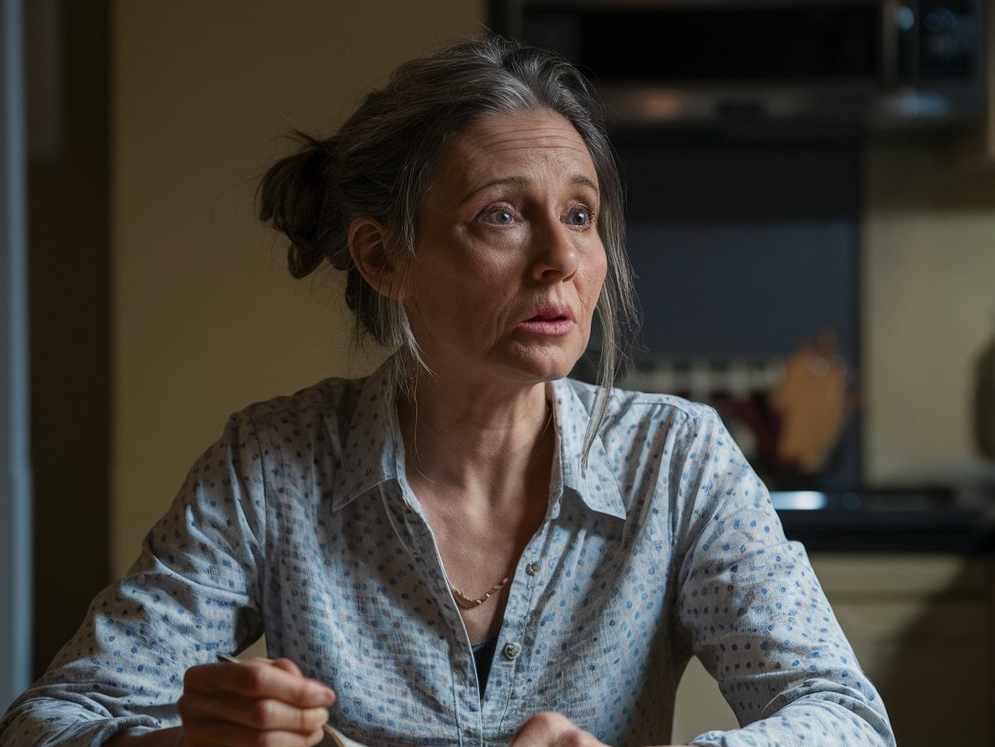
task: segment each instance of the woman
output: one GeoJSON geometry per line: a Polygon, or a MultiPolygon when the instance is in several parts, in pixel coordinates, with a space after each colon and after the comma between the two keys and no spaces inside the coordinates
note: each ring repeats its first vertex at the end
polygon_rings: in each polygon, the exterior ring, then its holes
{"type": "Polygon", "coordinates": [[[546,53],[493,38],[463,43],[398,68],[386,89],[372,94],[333,138],[311,141],[268,171],[261,188],[262,218],[288,234],[290,272],[301,277],[326,262],[348,273],[347,298],[362,330],[397,351],[380,370],[362,381],[331,379],[294,395],[253,406],[231,418],[224,435],[200,460],[127,578],[99,595],[78,635],[4,718],[2,745],[312,745],[327,717],[343,733],[364,744],[649,745],[669,741],[675,687],[691,654],[701,657],[745,726],[696,738],[701,745],[792,744],[884,745],[894,743],[881,701],[858,667],[799,546],[786,542],[765,491],[711,410],[675,398],[613,390],[620,330],[632,311],[618,176],[590,94],[576,69],[546,53]],[[604,339],[599,387],[565,379],[587,346],[596,310],[604,339]],[[239,651],[264,632],[271,660],[216,664],[216,657],[239,651]]]}

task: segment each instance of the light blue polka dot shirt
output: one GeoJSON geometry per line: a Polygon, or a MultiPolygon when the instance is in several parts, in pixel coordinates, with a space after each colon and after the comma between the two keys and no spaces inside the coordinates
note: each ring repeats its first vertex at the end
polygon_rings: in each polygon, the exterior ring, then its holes
{"type": "Polygon", "coordinates": [[[97,596],[77,636],[59,653],[48,672],[11,707],[0,726],[1,745],[95,745],[124,729],[155,729],[177,724],[175,709],[186,668],[241,649],[264,632],[271,655],[292,658],[306,674],[329,683],[340,696],[330,718],[345,734],[367,745],[506,745],[526,717],[554,709],[611,746],[669,743],[675,690],[689,657],[696,654],[716,679],[743,727],[702,734],[695,743],[734,747],[760,745],[892,745],[893,738],[881,700],[859,667],[800,546],[786,541],[766,492],[711,409],[669,396],[613,391],[604,425],[584,469],[581,459],[595,388],[565,379],[551,384],[558,443],[546,518],[519,558],[484,697],[480,695],[471,647],[446,581],[431,530],[404,476],[404,457],[384,368],[365,380],[328,380],[297,394],[249,407],[231,419],[222,437],[197,462],[170,509],[149,534],[129,575],[97,596]]]}

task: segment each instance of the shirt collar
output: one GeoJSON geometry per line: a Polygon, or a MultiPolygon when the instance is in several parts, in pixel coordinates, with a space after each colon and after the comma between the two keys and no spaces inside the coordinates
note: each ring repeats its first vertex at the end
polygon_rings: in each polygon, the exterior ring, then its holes
{"type": "MultiPolygon", "coordinates": [[[[386,482],[396,480],[404,468],[402,443],[397,424],[395,392],[391,388],[391,368],[393,361],[389,359],[367,378],[358,380],[345,440],[342,444],[341,458],[331,499],[333,511],[343,507],[359,496],[386,482]]],[[[331,433],[342,427],[331,424],[331,433]]],[[[330,413],[329,417],[334,418],[336,413],[330,413]]]]}
{"type": "MultiPolygon", "coordinates": [[[[403,444],[397,422],[396,393],[391,390],[390,366],[394,363],[389,359],[372,374],[359,382],[342,454],[342,460],[332,496],[332,510],[343,507],[359,496],[386,482],[403,480],[404,464],[403,444]]],[[[596,388],[562,379],[549,384],[554,411],[554,423],[557,434],[557,460],[553,474],[553,494],[557,502],[566,491],[574,493],[590,510],[623,519],[627,514],[610,460],[600,437],[593,440],[586,467],[583,463],[584,442],[595,398],[596,388]]],[[[555,515],[559,510],[558,503],[553,508],[555,515]]]]}
{"type": "Polygon", "coordinates": [[[554,408],[554,418],[557,431],[557,455],[560,486],[553,485],[557,495],[567,490],[572,491],[591,510],[621,519],[625,518],[626,512],[611,460],[600,437],[595,437],[591,446],[586,465],[584,463],[584,443],[596,398],[597,390],[594,386],[579,384],[568,379],[560,379],[549,384],[554,408]]]}

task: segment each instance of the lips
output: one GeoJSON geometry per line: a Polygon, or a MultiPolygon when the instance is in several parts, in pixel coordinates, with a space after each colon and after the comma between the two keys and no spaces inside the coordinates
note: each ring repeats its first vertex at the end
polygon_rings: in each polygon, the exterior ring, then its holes
{"type": "Polygon", "coordinates": [[[535,315],[525,320],[526,323],[535,322],[574,322],[573,315],[569,308],[549,305],[539,308],[535,315]]]}
{"type": "Polygon", "coordinates": [[[541,336],[558,336],[568,333],[574,326],[575,322],[574,317],[569,308],[549,305],[539,308],[534,315],[522,321],[519,325],[519,329],[529,333],[541,336]]]}
{"type": "Polygon", "coordinates": [[[524,321],[527,322],[546,322],[567,321],[571,321],[570,316],[559,314],[539,314],[524,321]]]}

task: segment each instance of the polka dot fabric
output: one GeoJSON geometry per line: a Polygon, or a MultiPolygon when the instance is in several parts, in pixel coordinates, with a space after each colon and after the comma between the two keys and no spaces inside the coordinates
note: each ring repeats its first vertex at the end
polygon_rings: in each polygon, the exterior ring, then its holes
{"type": "Polygon", "coordinates": [[[697,655],[717,680],[743,727],[699,736],[703,745],[893,745],[882,702],[857,664],[800,546],[786,541],[768,496],[711,409],[672,397],[614,391],[607,420],[584,468],[580,457],[596,390],[566,379],[550,384],[558,441],[546,519],[526,548],[514,576],[486,692],[481,699],[469,640],[450,594],[430,527],[405,478],[403,451],[384,368],[365,380],[328,380],[295,395],[252,406],[232,418],[220,440],[199,459],[167,514],[154,527],[128,576],[97,596],[81,628],[38,682],[13,704],[0,725],[2,746],[95,745],[124,729],[150,730],[177,724],[175,709],[185,668],[239,650],[264,632],[271,655],[294,659],[305,673],[329,683],[340,695],[331,719],[346,735],[369,745],[506,745],[526,717],[556,709],[609,745],[643,745],[669,742],[675,688],[690,656],[697,655]]]}

